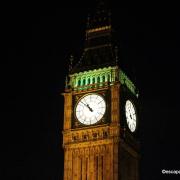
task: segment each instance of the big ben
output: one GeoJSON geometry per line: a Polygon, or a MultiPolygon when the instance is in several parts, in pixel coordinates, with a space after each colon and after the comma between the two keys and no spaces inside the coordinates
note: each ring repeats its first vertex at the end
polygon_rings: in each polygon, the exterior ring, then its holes
{"type": "Polygon", "coordinates": [[[64,180],[139,180],[139,163],[140,155],[138,139],[139,110],[138,91],[135,85],[121,68],[121,66],[118,55],[118,48],[113,42],[111,16],[110,11],[105,6],[103,2],[99,2],[95,12],[88,16],[84,49],[81,57],[77,63],[73,65],[73,57],[71,57],[70,67],[68,76],[66,80],[66,85],[64,93],[64,118],[63,137],[64,159],[64,180]]]}

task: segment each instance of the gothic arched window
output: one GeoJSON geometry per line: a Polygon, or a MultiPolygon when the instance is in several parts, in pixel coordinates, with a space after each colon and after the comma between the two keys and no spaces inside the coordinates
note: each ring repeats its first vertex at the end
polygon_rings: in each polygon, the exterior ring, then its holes
{"type": "Polygon", "coordinates": [[[81,80],[79,78],[78,82],[78,86],[81,86],[81,80]]]}
{"type": "Polygon", "coordinates": [[[87,84],[86,83],[86,80],[84,78],[83,80],[83,85],[87,84]]]}
{"type": "Polygon", "coordinates": [[[103,74],[102,78],[102,82],[105,82],[105,76],[103,74]]]}
{"type": "Polygon", "coordinates": [[[98,75],[97,79],[97,83],[100,83],[100,77],[98,75]]]}
{"type": "Polygon", "coordinates": [[[110,74],[108,74],[108,83],[110,80],[110,74]]]}
{"type": "Polygon", "coordinates": [[[92,82],[94,85],[95,83],[95,77],[93,77],[92,82]]]}
{"type": "Polygon", "coordinates": [[[89,85],[90,83],[90,79],[89,77],[87,82],[88,82],[89,85]]]}

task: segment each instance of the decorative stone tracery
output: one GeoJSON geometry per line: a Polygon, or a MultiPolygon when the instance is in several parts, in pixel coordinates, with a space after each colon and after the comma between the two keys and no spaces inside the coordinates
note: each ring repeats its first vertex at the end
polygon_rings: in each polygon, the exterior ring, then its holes
{"type": "Polygon", "coordinates": [[[133,83],[121,69],[119,69],[115,66],[111,67],[112,66],[108,67],[97,69],[87,71],[76,73],[70,75],[70,80],[69,84],[71,88],[75,91],[80,90],[88,90],[86,89],[97,87],[95,88],[106,86],[115,82],[116,81],[120,81],[120,83],[126,85],[126,86],[132,93],[136,95],[136,88],[134,84],[133,83]]]}

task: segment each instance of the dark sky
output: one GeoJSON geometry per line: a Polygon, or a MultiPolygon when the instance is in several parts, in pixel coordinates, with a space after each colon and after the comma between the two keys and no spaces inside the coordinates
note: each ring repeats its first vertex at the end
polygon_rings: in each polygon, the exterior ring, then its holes
{"type": "MultiPolygon", "coordinates": [[[[67,74],[68,64],[68,59],[71,53],[78,57],[83,47],[85,27],[87,12],[94,8],[94,1],[89,1],[90,4],[84,2],[81,6],[78,4],[46,4],[42,6],[41,4],[13,4],[5,6],[1,26],[3,32],[1,32],[3,50],[0,67],[1,87],[0,97],[2,105],[0,118],[1,123],[3,144],[1,148],[2,164],[1,175],[7,177],[2,179],[35,180],[62,179],[63,169],[62,131],[63,109],[63,98],[61,95],[64,89],[64,79],[67,74]]],[[[174,170],[179,170],[180,166],[179,115],[179,75],[180,43],[180,26],[179,21],[180,17],[180,13],[177,9],[161,8],[147,5],[142,8],[132,8],[119,5],[114,2],[110,4],[112,11],[112,15],[115,31],[121,52],[120,59],[123,69],[135,80],[140,91],[140,99],[142,106],[142,110],[140,126],[140,135],[142,157],[141,158],[141,180],[167,179],[178,179],[179,175],[162,175],[161,169],[174,170]]]]}

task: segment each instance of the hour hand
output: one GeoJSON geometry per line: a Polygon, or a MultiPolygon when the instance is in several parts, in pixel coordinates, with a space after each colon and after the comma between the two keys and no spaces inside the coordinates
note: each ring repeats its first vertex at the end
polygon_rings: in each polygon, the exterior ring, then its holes
{"type": "Polygon", "coordinates": [[[88,107],[91,112],[93,112],[92,108],[87,104],[86,106],[88,107]]]}
{"type": "Polygon", "coordinates": [[[88,109],[92,112],[93,112],[92,108],[87,104],[86,105],[83,101],[82,104],[84,104],[87,108],[88,106],[88,109]]]}

